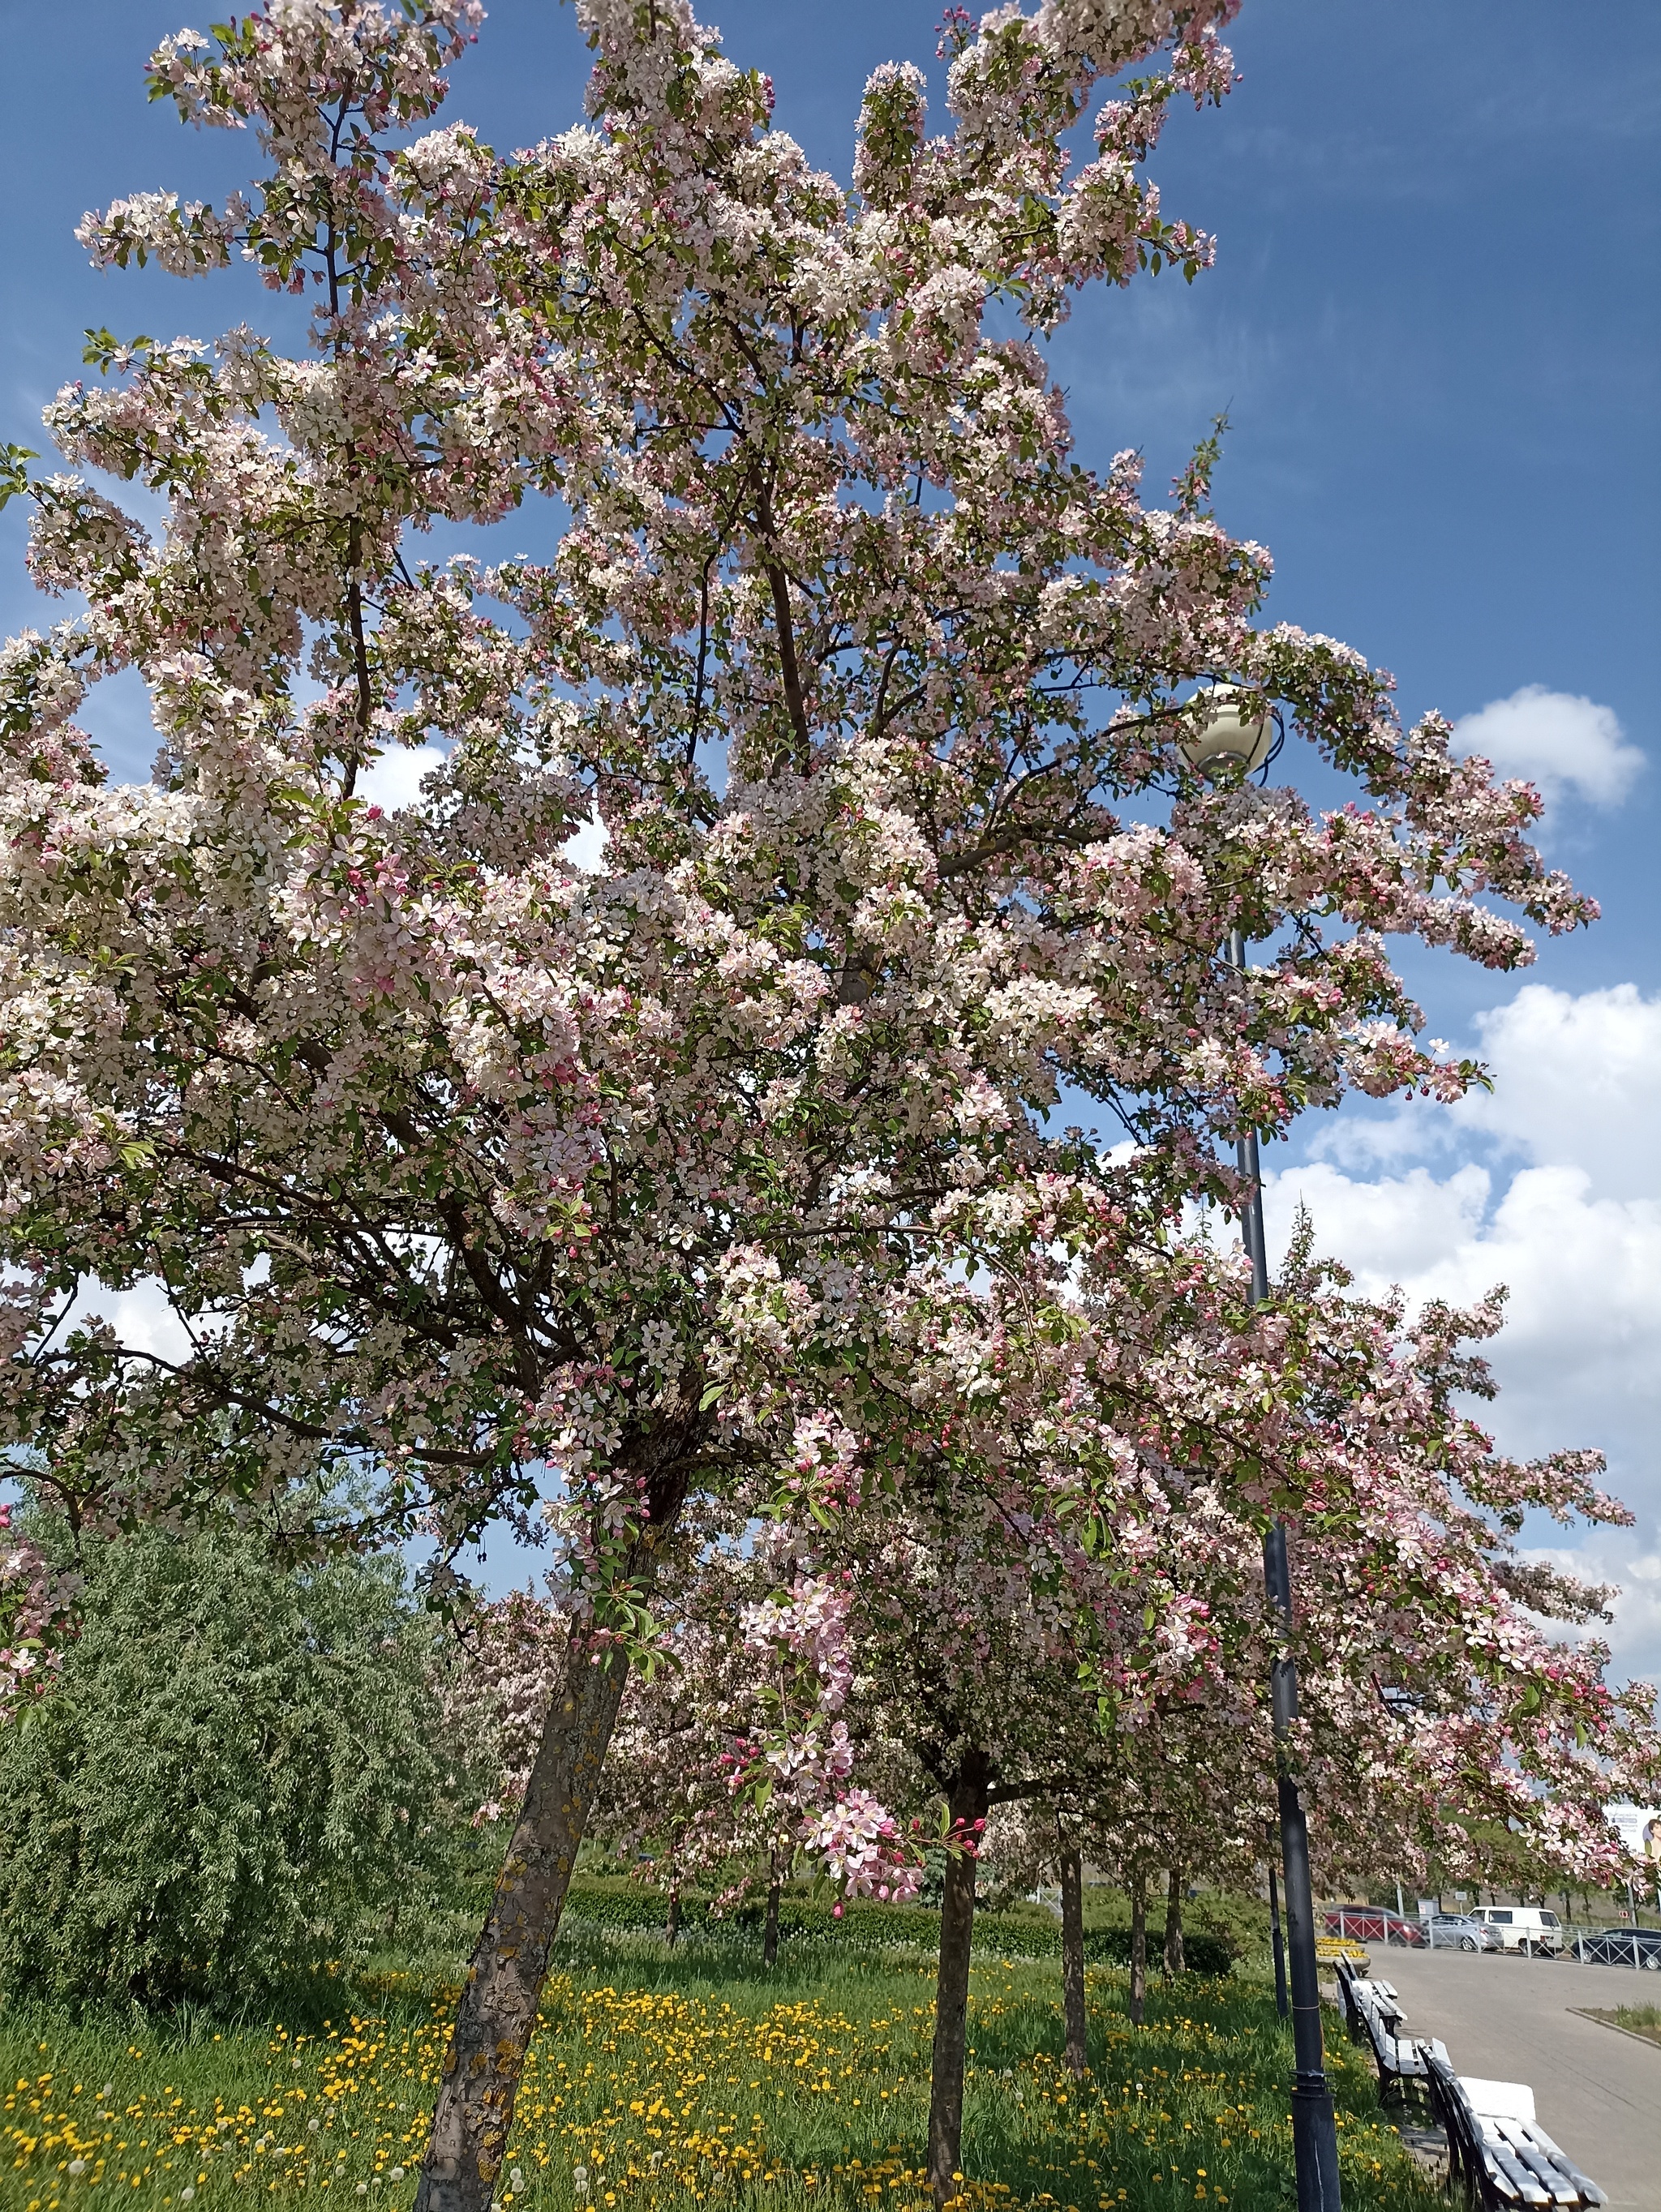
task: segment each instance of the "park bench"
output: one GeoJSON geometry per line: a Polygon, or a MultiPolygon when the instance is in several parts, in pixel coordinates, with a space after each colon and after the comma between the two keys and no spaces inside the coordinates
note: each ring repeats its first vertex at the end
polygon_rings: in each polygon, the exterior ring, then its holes
{"type": "Polygon", "coordinates": [[[1449,2159],[1448,2185],[1451,2191],[1457,2178],[1463,2180],[1468,2204],[1482,2212],[1509,2212],[1512,2207],[1592,2207],[1608,2202],[1602,2190],[1573,2165],[1536,2120],[1533,2093],[1530,2086],[1457,2076],[1445,2052],[1427,2052],[1427,2077],[1433,2112],[1446,2136],[1449,2159]]]}
{"type": "Polygon", "coordinates": [[[1340,1960],[1336,1972],[1348,2030],[1353,2039],[1370,2045],[1383,2090],[1403,2087],[1407,2083],[1421,2083],[1426,2076],[1427,2051],[1446,2059],[1445,2047],[1433,2039],[1415,2039],[1403,2033],[1404,2015],[1393,1984],[1363,1975],[1350,1960],[1340,1960]]]}

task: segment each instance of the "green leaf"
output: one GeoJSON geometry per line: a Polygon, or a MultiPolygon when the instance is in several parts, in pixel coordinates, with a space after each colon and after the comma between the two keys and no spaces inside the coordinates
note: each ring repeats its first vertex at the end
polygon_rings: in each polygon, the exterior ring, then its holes
{"type": "Polygon", "coordinates": [[[0,510],[3,508],[12,496],[25,492],[29,485],[26,463],[37,457],[35,451],[13,443],[0,448],[0,510]]]}

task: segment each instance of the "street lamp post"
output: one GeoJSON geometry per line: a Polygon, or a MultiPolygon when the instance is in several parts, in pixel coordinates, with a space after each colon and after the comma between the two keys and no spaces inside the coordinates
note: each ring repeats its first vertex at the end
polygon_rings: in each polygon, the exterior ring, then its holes
{"type": "MultiPolygon", "coordinates": [[[[1339,2212],[1341,2199],[1335,2112],[1324,2067],[1307,1826],[1298,1786],[1288,1769],[1287,1744],[1299,1707],[1295,1662],[1284,1650],[1271,1665],[1271,1696],[1294,2050],[1292,2105],[1298,2212],[1339,2212]]],[[[1203,694],[1196,717],[1179,743],[1190,765],[1211,780],[1222,769],[1244,777],[1268,761],[1275,743],[1275,719],[1262,699],[1220,684],[1203,694]]],[[[1242,1224],[1254,1305],[1268,1299],[1269,1284],[1257,1137],[1254,1130],[1238,1141],[1237,1163],[1245,1193],[1242,1224]]],[[[1288,1635],[1293,1616],[1286,1528],[1277,1518],[1264,1536],[1263,1556],[1267,1594],[1288,1635]]],[[[1240,932],[1232,931],[1226,957],[1243,978],[1245,951],[1240,932]]]]}

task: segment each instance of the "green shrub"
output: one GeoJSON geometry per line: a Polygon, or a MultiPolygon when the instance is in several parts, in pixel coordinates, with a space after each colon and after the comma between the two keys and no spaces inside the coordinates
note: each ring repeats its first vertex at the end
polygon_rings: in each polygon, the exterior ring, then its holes
{"type": "MultiPolygon", "coordinates": [[[[1183,1933],[1184,1957],[1188,1971],[1204,1976],[1225,1976],[1231,1972],[1236,1954],[1223,1936],[1204,1929],[1185,1927],[1183,1933]]],[[[1130,1958],[1131,1932],[1129,1927],[1114,1926],[1086,1932],[1086,1958],[1092,1962],[1128,1965],[1130,1958]]],[[[1150,1928],[1148,1937],[1149,1970],[1159,1972],[1163,1953],[1163,1926],[1150,1928]]]]}
{"type": "Polygon", "coordinates": [[[255,1537],[224,1528],[186,1539],[154,1529],[88,1547],[83,1632],[66,1653],[60,1681],[19,1723],[0,1732],[0,1848],[7,1874],[0,1904],[0,1986],[74,2003],[124,1996],[147,2003],[244,1999],[341,1952],[366,1913],[431,1891],[451,1826],[428,1677],[432,1632],[408,1603],[397,1568],[342,1559],[302,1573],[275,1565],[255,1537]]]}
{"type": "MultiPolygon", "coordinates": [[[[576,1877],[569,1885],[563,1910],[566,1916],[617,1930],[665,1930],[670,1906],[666,1893],[646,1889],[628,1882],[576,1877]]],[[[684,1891],[679,1905],[682,1928],[702,1929],[709,1921],[709,1901],[684,1891]]]]}
{"type": "MultiPolygon", "coordinates": [[[[833,1905],[786,1894],[780,1905],[780,1933],[784,1942],[842,1943],[871,1948],[908,1947],[938,1949],[940,1914],[924,1906],[850,1901],[838,1915],[833,1905]]],[[[624,1881],[576,1877],[569,1891],[564,1911],[571,1917],[616,1929],[665,1929],[668,1911],[666,1895],[624,1881]]],[[[1060,1923],[1046,1911],[1018,1908],[977,1913],[974,1935],[977,1954],[1025,1960],[1060,1958],[1060,1923]]],[[[764,1908],[761,1897],[753,1894],[725,1917],[716,1914],[710,1899],[682,1892],[679,1918],[682,1929],[749,1936],[760,1933],[764,1908]]],[[[1189,1971],[1208,1976],[1227,1975],[1234,1956],[1226,1942],[1214,1934],[1197,1929],[1184,1935],[1189,1971]]],[[[1129,1928],[1110,1927],[1086,1930],[1085,1946],[1087,1963],[1126,1965],[1129,1958],[1129,1928]]],[[[1150,1938],[1150,1966],[1158,1971],[1160,1938],[1156,1931],[1150,1938]]]]}

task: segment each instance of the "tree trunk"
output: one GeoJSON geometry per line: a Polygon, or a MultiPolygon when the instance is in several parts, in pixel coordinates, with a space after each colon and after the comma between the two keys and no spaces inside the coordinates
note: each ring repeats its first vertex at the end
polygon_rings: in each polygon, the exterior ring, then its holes
{"type": "Polygon", "coordinates": [[[1060,1862],[1062,1959],[1067,2065],[1074,2077],[1082,2077],[1086,2070],[1086,2020],[1081,1853],[1077,1847],[1062,1851],[1060,1862]]]}
{"type": "MultiPolygon", "coordinates": [[[[957,2197],[960,2165],[964,2075],[966,2055],[966,2023],[977,1861],[970,1850],[948,1856],[942,1903],[935,2028],[933,2047],[928,2159],[928,2182],[934,2203],[941,2207],[957,2197]]],[[[974,1748],[964,1754],[950,1792],[949,1807],[954,1833],[977,1848],[988,1808],[991,1761],[985,1752],[974,1748]]]]}
{"type": "Polygon", "coordinates": [[[776,1962],[780,1930],[780,1910],[782,1890],[782,1870],[779,1853],[776,1851],[771,1856],[770,1869],[770,1878],[766,1897],[764,1938],[763,1964],[770,1970],[776,1962]]]}
{"type": "Polygon", "coordinates": [[[614,1647],[591,1659],[583,1638],[573,1632],[564,1687],[548,1714],[521,1810],[483,1932],[473,1953],[441,2074],[432,2133],[416,2198],[416,2212],[487,2212],[511,2124],[519,2079],[535,2023],[550,1951],[627,1678],[627,1656],[614,1647]]]}
{"type": "Polygon", "coordinates": [[[1131,1883],[1131,1932],[1129,2010],[1131,2025],[1139,2028],[1143,2023],[1147,1981],[1147,1875],[1140,1867],[1134,1872],[1131,1883]]]}
{"type": "Polygon", "coordinates": [[[666,1947],[672,1949],[677,1942],[681,1924],[681,1906],[680,1883],[678,1877],[672,1881],[668,1894],[666,1933],[666,1947]]]}
{"type": "Polygon", "coordinates": [[[1290,2008],[1285,1946],[1278,1898],[1276,1869],[1272,1856],[1269,1863],[1268,1879],[1273,1960],[1275,1974],[1277,2014],[1283,2022],[1290,2017],[1290,2008]]]}
{"type": "MultiPolygon", "coordinates": [[[[441,2074],[433,2124],[413,2212],[488,2212],[512,2123],[516,2094],[561,1913],[627,1680],[628,1656],[614,1644],[595,1650],[585,1626],[575,1622],[568,1641],[563,1680],[545,1720],[520,1814],[468,1972],[441,2074]]],[[[645,1513],[629,1553],[619,1563],[621,1581],[639,1597],[649,1590],[666,1545],[677,1526],[703,1439],[691,1400],[629,1438],[618,1462],[643,1482],[645,1513]]]]}
{"type": "Polygon", "coordinates": [[[1180,1976],[1185,1969],[1182,1915],[1183,1870],[1180,1868],[1172,1868],[1169,1875],[1164,1948],[1164,1968],[1167,1977],[1180,1976]]]}

